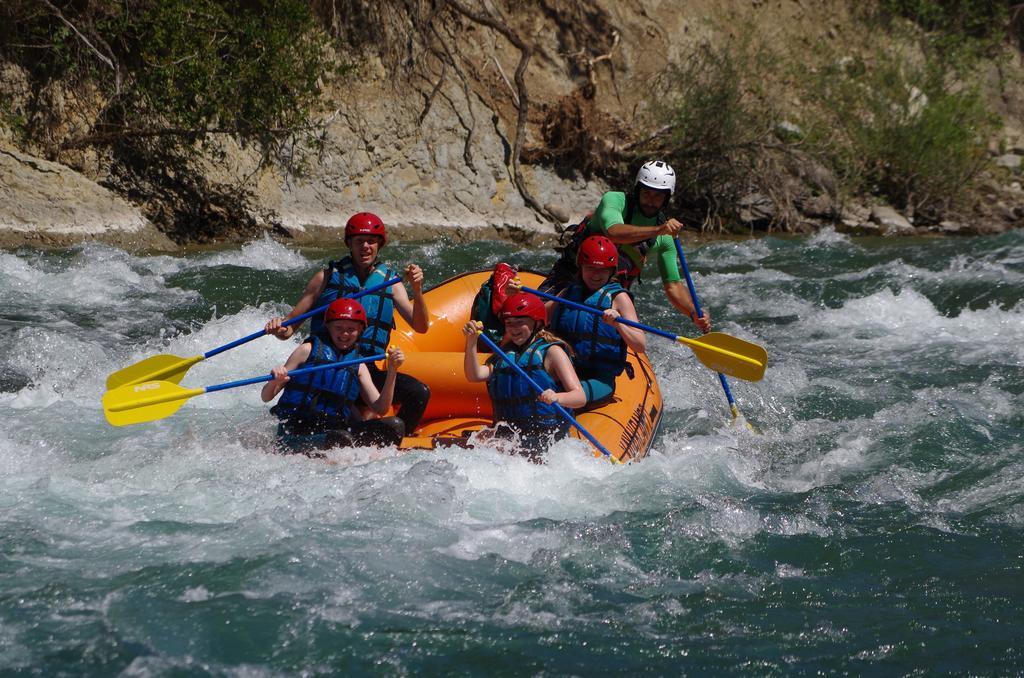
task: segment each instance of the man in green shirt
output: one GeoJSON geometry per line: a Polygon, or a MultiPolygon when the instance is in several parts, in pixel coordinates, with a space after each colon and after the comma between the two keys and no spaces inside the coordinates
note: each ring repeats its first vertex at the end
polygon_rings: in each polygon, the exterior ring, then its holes
{"type": "Polygon", "coordinates": [[[710,332],[710,318],[705,308],[701,317],[695,317],[695,307],[680,273],[678,258],[673,240],[684,226],[675,218],[667,218],[663,211],[674,191],[676,178],[674,170],[664,161],[649,161],[640,168],[631,194],[611,191],[604,194],[596,210],[582,222],[539,289],[557,295],[575,278],[577,251],[581,242],[588,236],[596,234],[605,235],[618,246],[620,263],[616,274],[620,283],[628,290],[640,276],[643,266],[650,256],[655,258],[667,298],[676,309],[689,317],[702,332],[710,332]]]}

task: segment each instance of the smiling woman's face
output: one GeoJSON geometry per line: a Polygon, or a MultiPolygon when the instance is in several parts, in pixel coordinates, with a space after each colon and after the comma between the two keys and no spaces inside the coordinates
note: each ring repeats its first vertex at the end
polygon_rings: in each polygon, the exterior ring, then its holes
{"type": "Polygon", "coordinates": [[[506,331],[509,337],[517,346],[521,346],[527,342],[532,335],[537,324],[533,319],[525,317],[511,317],[504,320],[506,331]]]}
{"type": "Polygon", "coordinates": [[[352,320],[344,319],[332,320],[326,324],[327,329],[332,342],[339,349],[347,349],[352,347],[362,334],[364,327],[362,323],[352,320]]]}

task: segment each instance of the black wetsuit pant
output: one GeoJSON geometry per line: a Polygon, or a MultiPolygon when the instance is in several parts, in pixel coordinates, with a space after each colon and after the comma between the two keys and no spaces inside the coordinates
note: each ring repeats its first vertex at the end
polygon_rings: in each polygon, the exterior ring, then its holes
{"type": "MultiPolygon", "coordinates": [[[[397,416],[404,424],[405,433],[410,436],[419,425],[428,403],[430,396],[429,386],[409,375],[399,372],[396,377],[394,401],[398,408],[397,416]]],[[[386,370],[378,369],[374,363],[366,363],[372,380],[378,390],[382,389],[386,378],[386,370]]]]}
{"type": "Polygon", "coordinates": [[[528,423],[503,421],[494,423],[494,438],[509,439],[518,438],[521,454],[535,462],[539,462],[552,443],[565,437],[570,433],[569,425],[563,423],[550,426],[537,425],[528,423]]]}
{"type": "Polygon", "coordinates": [[[401,441],[405,431],[403,422],[397,417],[387,417],[364,421],[332,420],[328,418],[313,418],[293,417],[281,422],[278,427],[278,434],[282,449],[285,453],[299,453],[311,456],[322,456],[321,451],[339,447],[366,446],[397,446],[401,441]]]}

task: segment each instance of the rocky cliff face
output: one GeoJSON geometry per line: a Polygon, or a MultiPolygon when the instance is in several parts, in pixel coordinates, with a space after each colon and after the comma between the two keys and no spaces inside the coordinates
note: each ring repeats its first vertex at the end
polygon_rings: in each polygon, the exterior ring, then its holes
{"type": "Polygon", "coordinates": [[[10,148],[0,147],[0,247],[10,247],[25,244],[40,246],[58,246],[85,240],[99,240],[131,249],[174,250],[176,245],[142,215],[138,208],[79,173],[63,165],[27,155],[10,148]]]}
{"type": "MultiPolygon", "coordinates": [[[[648,108],[655,78],[668,62],[682,59],[693,44],[752,25],[763,39],[799,50],[802,45],[863,39],[850,15],[850,3],[827,0],[728,1],[624,0],[544,0],[528,7],[504,4],[499,30],[465,14],[444,28],[446,40],[420,40],[403,62],[369,50],[354,73],[336,81],[326,77],[322,129],[315,153],[297,144],[293,160],[298,174],[265,162],[253,148],[223,139],[203,162],[153,173],[159,159],[141,159],[134,168],[101,149],[98,162],[84,162],[80,156],[41,160],[14,148],[10,134],[0,138],[0,246],[33,243],[62,244],[99,237],[144,248],[171,247],[167,232],[178,242],[249,237],[264,229],[302,242],[332,238],[353,212],[368,210],[380,214],[399,237],[506,238],[537,244],[553,241],[558,224],[577,219],[590,210],[610,183],[634,170],[623,161],[618,172],[589,173],[596,156],[625,157],[624,147],[654,132],[648,108]],[[520,87],[514,76],[524,54],[508,36],[516,37],[532,49],[520,87]],[[517,128],[524,98],[529,108],[521,132],[517,128]],[[517,145],[523,159],[516,172],[517,145]]],[[[842,212],[817,203],[811,209],[857,232],[915,232],[912,225],[859,207],[842,212]]],[[[1002,174],[994,183],[1010,224],[1015,215],[1010,182],[1002,174]]],[[[1010,102],[1003,110],[1010,136],[1023,107],[1010,102]]],[[[993,149],[1005,157],[1006,143],[993,149]]]]}

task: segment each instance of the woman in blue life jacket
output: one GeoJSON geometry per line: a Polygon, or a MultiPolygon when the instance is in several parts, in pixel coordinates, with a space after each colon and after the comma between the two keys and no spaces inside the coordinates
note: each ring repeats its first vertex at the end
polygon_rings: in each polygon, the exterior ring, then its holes
{"type": "Polygon", "coordinates": [[[508,298],[502,306],[500,315],[505,327],[505,340],[500,348],[544,390],[539,395],[521,376],[498,355],[491,355],[483,365],[479,364],[477,349],[477,337],[482,327],[478,321],[469,320],[462,330],[466,338],[464,369],[466,378],[471,382],[486,382],[494,413],[494,435],[498,437],[518,436],[522,446],[530,457],[536,459],[552,440],[569,434],[569,425],[552,405],[556,403],[570,411],[585,404],[585,394],[570,360],[567,345],[546,330],[546,310],[542,302],[534,295],[519,293],[508,298]]]}
{"type": "Polygon", "coordinates": [[[289,451],[317,457],[320,450],[357,445],[398,445],[405,432],[404,423],[396,416],[362,421],[356,404],[359,398],[378,414],[384,414],[392,404],[398,367],[404,362],[404,353],[398,348],[388,348],[386,376],[382,388],[378,390],[365,363],[337,369],[327,369],[290,378],[287,373],[300,367],[332,363],[361,357],[358,342],[367,325],[366,311],[358,301],[343,297],[331,303],[324,315],[324,326],[294,350],[283,365],[273,368],[271,373],[274,378],[263,386],[261,397],[267,403],[283,391],[280,400],[270,411],[281,419],[278,429],[279,439],[289,451]]]}
{"type": "Polygon", "coordinates": [[[625,369],[627,347],[640,354],[646,350],[645,336],[642,330],[615,322],[618,317],[637,322],[637,314],[630,294],[614,278],[618,263],[618,251],[614,243],[605,236],[595,235],[585,239],[580,246],[577,257],[578,273],[572,283],[558,295],[571,301],[602,310],[604,315],[590,313],[551,301],[547,303],[552,329],[556,334],[568,341],[574,352],[573,362],[586,395],[586,404],[599,403],[611,398],[614,392],[616,378],[625,369]]]}

